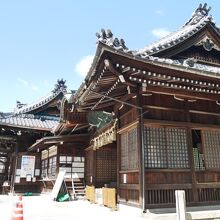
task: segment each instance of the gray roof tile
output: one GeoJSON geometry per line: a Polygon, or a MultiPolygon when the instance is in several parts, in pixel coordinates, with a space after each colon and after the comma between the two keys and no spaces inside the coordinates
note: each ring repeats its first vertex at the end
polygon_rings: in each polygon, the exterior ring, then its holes
{"type": "Polygon", "coordinates": [[[58,117],[46,116],[39,116],[28,114],[21,114],[19,115],[13,115],[1,118],[0,119],[0,125],[12,126],[19,127],[23,127],[33,129],[47,129],[49,130],[58,125],[59,118],[58,117]]]}
{"type": "Polygon", "coordinates": [[[51,101],[55,98],[61,93],[63,93],[63,90],[57,90],[59,91],[49,93],[47,96],[42,98],[37,101],[27,105],[24,105],[24,106],[20,108],[16,108],[14,111],[14,114],[20,114],[27,113],[36,109],[45,105],[51,101]]]}

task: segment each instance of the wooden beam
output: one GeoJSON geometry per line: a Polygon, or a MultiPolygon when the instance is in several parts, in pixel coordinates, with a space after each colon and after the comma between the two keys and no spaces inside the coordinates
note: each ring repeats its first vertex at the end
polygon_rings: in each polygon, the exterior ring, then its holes
{"type": "Polygon", "coordinates": [[[211,115],[220,117],[220,113],[210,112],[201,111],[195,110],[189,110],[189,113],[200,114],[207,115],[211,115]]]}
{"type": "Polygon", "coordinates": [[[118,100],[120,101],[117,103],[115,104],[114,109],[118,109],[121,105],[121,103],[118,103],[121,101],[122,102],[126,102],[131,98],[137,94],[134,93],[130,93],[132,94],[126,94],[120,98],[118,100]]]}
{"type": "Polygon", "coordinates": [[[185,122],[169,121],[162,120],[150,119],[144,119],[144,122],[146,126],[147,126],[151,125],[150,126],[154,125],[157,126],[172,126],[183,127],[187,127],[187,126],[193,129],[220,129],[220,125],[207,124],[193,123],[185,122]]]}
{"type": "Polygon", "coordinates": [[[150,109],[155,109],[159,110],[172,111],[180,112],[184,112],[184,110],[182,109],[173,108],[169,107],[156,106],[152,105],[143,105],[143,108],[150,109]]]}
{"type": "Polygon", "coordinates": [[[124,75],[114,68],[114,67],[110,61],[111,60],[105,59],[104,62],[105,66],[115,75],[119,78],[120,82],[124,84],[132,87],[136,87],[137,86],[132,83],[128,82],[130,80],[127,78],[128,77],[124,75]]]}
{"type": "MultiPolygon", "coordinates": [[[[155,86],[147,86],[146,88],[146,92],[156,93],[159,94],[172,95],[176,95],[184,99],[199,99],[203,100],[216,101],[220,100],[220,95],[218,94],[214,94],[208,93],[210,94],[200,92],[196,92],[183,90],[178,89],[166,88],[155,86]]],[[[140,94],[144,94],[144,92],[140,92],[140,94]]]]}

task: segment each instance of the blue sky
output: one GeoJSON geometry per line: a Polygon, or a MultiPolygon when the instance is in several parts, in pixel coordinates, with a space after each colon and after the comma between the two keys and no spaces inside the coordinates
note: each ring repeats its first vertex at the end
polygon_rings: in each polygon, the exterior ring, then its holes
{"type": "MultiPolygon", "coordinates": [[[[179,1],[173,0],[138,0],[134,1],[122,0],[117,1],[85,0],[76,1],[72,0],[18,0],[10,0],[6,1],[0,0],[0,74],[1,78],[0,91],[0,111],[6,112],[13,111],[16,104],[16,100],[26,103],[30,103],[44,96],[53,89],[54,85],[58,79],[64,78],[69,89],[77,89],[83,80],[93,55],[96,49],[96,38],[95,34],[102,28],[111,29],[115,37],[123,38],[130,49],[136,49],[141,48],[154,41],[164,34],[177,30],[180,27],[189,19],[194,10],[198,7],[199,3],[204,3],[204,1],[190,0],[183,0],[179,1]]],[[[205,1],[212,7],[211,13],[216,23],[220,25],[220,14],[216,12],[220,9],[220,0],[205,1]]]]}

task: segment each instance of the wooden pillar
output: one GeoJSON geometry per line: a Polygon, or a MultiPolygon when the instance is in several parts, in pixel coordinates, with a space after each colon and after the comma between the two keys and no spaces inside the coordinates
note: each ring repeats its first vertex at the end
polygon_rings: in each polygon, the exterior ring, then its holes
{"type": "Polygon", "coordinates": [[[16,140],[16,143],[13,156],[13,160],[12,171],[11,182],[10,189],[11,187],[10,192],[13,193],[14,193],[15,181],[16,171],[17,167],[17,163],[18,149],[18,137],[16,140]]]}
{"type": "Polygon", "coordinates": [[[96,186],[97,181],[96,180],[96,173],[97,159],[97,150],[93,150],[92,148],[93,160],[93,165],[92,180],[92,185],[96,186]]]}
{"type": "MultiPolygon", "coordinates": [[[[144,153],[144,129],[143,112],[142,107],[138,107],[137,111],[138,119],[139,117],[138,130],[138,158],[139,164],[138,162],[139,168],[139,203],[142,208],[143,212],[145,212],[145,205],[146,207],[145,200],[145,172],[144,153]]],[[[137,100],[137,106],[141,106],[142,101],[139,96],[137,100]]]]}
{"type": "MultiPolygon", "coordinates": [[[[57,144],[57,149],[56,162],[56,176],[58,176],[59,170],[60,156],[60,147],[62,146],[58,145],[57,144]]],[[[71,167],[72,167],[72,166],[71,165],[71,167]]]]}
{"type": "MultiPolygon", "coordinates": [[[[119,201],[120,197],[120,178],[121,162],[121,151],[120,136],[117,132],[116,134],[116,138],[117,148],[117,193],[118,191],[117,196],[117,201],[119,201]]],[[[117,125],[116,129],[116,133],[119,127],[120,127],[119,112],[118,110],[114,111],[116,112],[116,118],[118,118],[118,121],[116,127],[117,125]]]]}
{"type": "MultiPolygon", "coordinates": [[[[192,191],[193,201],[196,202],[198,201],[198,197],[196,181],[196,176],[194,163],[193,152],[192,132],[191,128],[188,125],[187,127],[187,142],[188,148],[189,162],[191,175],[192,183],[192,191]]],[[[186,99],[185,102],[185,121],[190,123],[189,103],[186,99]]]]}

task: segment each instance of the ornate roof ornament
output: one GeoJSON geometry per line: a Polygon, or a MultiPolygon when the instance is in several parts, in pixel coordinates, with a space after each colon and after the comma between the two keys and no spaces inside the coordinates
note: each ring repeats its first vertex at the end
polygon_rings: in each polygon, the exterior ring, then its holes
{"type": "Polygon", "coordinates": [[[204,36],[196,45],[197,46],[203,46],[204,49],[208,51],[212,51],[210,50],[214,49],[218,51],[220,51],[220,47],[216,44],[214,43],[212,39],[208,36],[204,36]]]}
{"type": "Polygon", "coordinates": [[[188,59],[184,60],[183,65],[186,66],[193,67],[197,61],[195,58],[186,58],[188,59]]]}
{"type": "Polygon", "coordinates": [[[203,48],[208,51],[211,51],[214,45],[214,44],[211,39],[207,38],[205,42],[203,44],[203,48]]]}
{"type": "Polygon", "coordinates": [[[211,7],[207,8],[207,3],[206,3],[203,5],[200,3],[199,7],[194,11],[191,18],[185,25],[193,25],[199,22],[203,17],[208,16],[209,12],[211,9],[211,7]]]}
{"type": "Polygon", "coordinates": [[[54,93],[58,93],[56,92],[62,91],[66,92],[66,91],[67,86],[65,85],[66,81],[66,80],[61,79],[59,80],[58,78],[56,85],[55,83],[55,87],[54,90],[51,91],[54,93]]]}
{"type": "Polygon", "coordinates": [[[96,35],[98,39],[98,42],[101,42],[109,46],[113,47],[118,50],[124,51],[125,52],[129,52],[129,49],[126,47],[124,39],[120,39],[120,41],[118,38],[114,38],[113,35],[113,34],[110,29],[106,29],[106,30],[102,28],[100,33],[97,32],[96,35]]]}
{"type": "Polygon", "coordinates": [[[21,103],[21,102],[17,100],[16,103],[16,107],[19,109],[26,105],[27,104],[21,103]]]}

